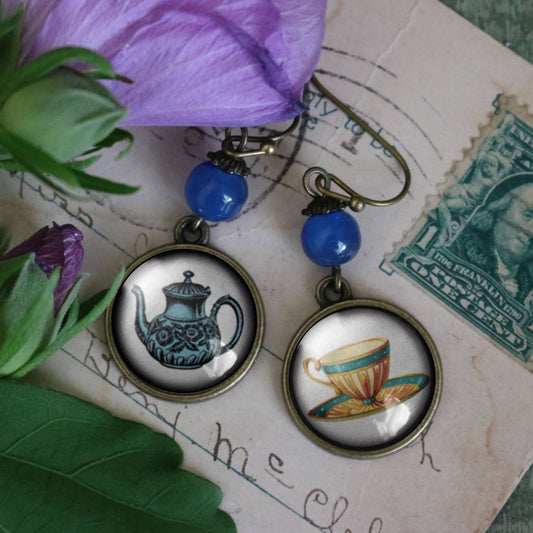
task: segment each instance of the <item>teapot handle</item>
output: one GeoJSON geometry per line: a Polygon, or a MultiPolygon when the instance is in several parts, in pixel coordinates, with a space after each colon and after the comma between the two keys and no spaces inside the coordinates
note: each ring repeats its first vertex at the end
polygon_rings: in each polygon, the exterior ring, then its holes
{"type": "Polygon", "coordinates": [[[235,332],[230,340],[221,351],[219,355],[223,354],[234,347],[238,341],[242,333],[243,327],[243,313],[239,303],[235,299],[228,295],[224,295],[218,299],[213,306],[210,317],[216,322],[216,317],[219,310],[222,305],[229,305],[234,310],[237,321],[235,332]]]}

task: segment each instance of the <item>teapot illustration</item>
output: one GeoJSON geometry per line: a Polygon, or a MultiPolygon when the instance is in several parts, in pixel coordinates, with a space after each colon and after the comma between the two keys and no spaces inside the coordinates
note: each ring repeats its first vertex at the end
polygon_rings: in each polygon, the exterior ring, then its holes
{"type": "Polygon", "coordinates": [[[198,368],[230,350],[235,346],[241,335],[243,327],[243,314],[239,303],[229,295],[222,296],[214,304],[208,317],[205,312],[205,303],[211,292],[210,288],[192,282],[191,278],[195,275],[192,271],[185,271],[184,281],[166,286],[162,290],[166,298],[166,310],[148,323],[145,313],[145,303],[143,291],[136,284],[131,290],[136,298],[136,310],[135,331],[151,356],[163,365],[171,368],[188,369],[198,368]],[[221,336],[217,321],[217,314],[221,306],[230,305],[235,313],[237,321],[236,328],[229,342],[221,349],[221,336]]]}

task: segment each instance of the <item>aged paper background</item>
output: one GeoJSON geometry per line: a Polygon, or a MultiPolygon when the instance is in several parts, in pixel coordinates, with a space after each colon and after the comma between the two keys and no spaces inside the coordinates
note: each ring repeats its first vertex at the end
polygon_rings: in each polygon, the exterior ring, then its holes
{"type": "MultiPolygon", "coordinates": [[[[398,170],[386,152],[317,93],[308,93],[309,119],[275,156],[253,161],[249,201],[243,214],[235,221],[212,228],[211,244],[234,257],[252,274],[264,299],[267,323],[264,347],[250,373],[235,388],[215,399],[187,406],[149,398],[124,379],[109,358],[100,320],[32,374],[30,381],[70,392],[105,407],[120,416],[136,420],[172,435],[184,450],[186,467],[217,482],[225,492],[223,508],[233,515],[240,532],[311,531],[374,533],[484,532],[532,461],[533,423],[525,413],[533,397],[532,375],[400,275],[387,271],[382,260],[419,216],[429,195],[435,194],[446,173],[487,120],[497,93],[515,94],[521,103],[532,106],[533,67],[434,0],[330,1],[327,33],[318,72],[323,82],[379,129],[406,157],[414,175],[411,193],[399,204],[388,209],[368,208],[357,216],[363,238],[361,252],[343,271],[356,295],[384,299],[407,310],[425,324],[440,350],[444,373],[444,389],[440,407],[428,433],[414,446],[385,458],[362,462],[329,455],[302,436],[290,419],[281,395],[281,370],[285,349],[298,326],[317,309],[313,295],[316,282],[327,273],[306,260],[300,249],[301,209],[308,203],[299,183],[307,166],[319,165],[346,179],[359,191],[384,197],[400,189],[398,170]]],[[[137,129],[134,153],[118,163],[107,157],[98,170],[107,176],[143,186],[140,193],[130,198],[100,197],[97,201],[80,203],[58,198],[29,176],[2,174],[1,217],[17,242],[47,222],[77,223],[85,234],[86,257],[82,270],[91,273],[88,293],[106,286],[119,268],[147,250],[170,241],[175,220],[188,212],[182,193],[187,173],[216,146],[221,131],[190,129],[137,129]]]]}

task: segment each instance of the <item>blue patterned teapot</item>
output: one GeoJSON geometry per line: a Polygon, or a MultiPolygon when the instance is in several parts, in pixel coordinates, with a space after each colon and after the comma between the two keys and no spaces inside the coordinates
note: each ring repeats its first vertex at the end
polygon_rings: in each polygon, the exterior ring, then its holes
{"type": "Polygon", "coordinates": [[[150,322],[146,319],[144,294],[136,284],[131,290],[135,295],[137,304],[135,326],[136,333],[152,357],[165,366],[173,368],[188,369],[198,368],[212,360],[214,357],[222,355],[235,346],[241,335],[243,327],[243,315],[241,307],[235,299],[228,295],[220,297],[214,304],[208,317],[205,312],[205,303],[211,293],[210,288],[191,282],[194,272],[186,271],[184,281],[166,286],[162,289],[167,301],[166,310],[150,322]],[[217,321],[217,313],[223,304],[231,306],[235,313],[237,321],[236,328],[229,342],[221,349],[221,336],[217,321]]]}

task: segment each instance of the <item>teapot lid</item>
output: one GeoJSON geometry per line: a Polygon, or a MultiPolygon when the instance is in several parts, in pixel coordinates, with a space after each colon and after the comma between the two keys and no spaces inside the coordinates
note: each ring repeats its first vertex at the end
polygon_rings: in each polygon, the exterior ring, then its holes
{"type": "Polygon", "coordinates": [[[185,278],[183,282],[174,283],[163,288],[164,293],[171,296],[182,298],[200,299],[208,297],[211,293],[210,288],[192,282],[191,279],[195,274],[191,271],[185,271],[183,274],[185,278]]]}

